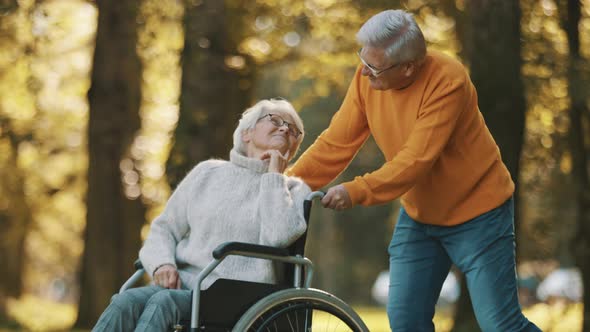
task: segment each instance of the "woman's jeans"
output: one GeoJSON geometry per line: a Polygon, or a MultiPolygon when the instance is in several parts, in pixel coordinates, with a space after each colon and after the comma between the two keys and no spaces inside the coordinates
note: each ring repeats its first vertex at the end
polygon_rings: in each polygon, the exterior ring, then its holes
{"type": "Polygon", "coordinates": [[[387,309],[391,329],[395,332],[408,331],[434,331],[433,319],[435,306],[443,284],[452,264],[456,265],[465,275],[475,314],[480,328],[485,332],[540,331],[537,327],[526,319],[522,313],[518,300],[515,267],[515,244],[513,220],[514,213],[513,198],[500,206],[460,225],[447,227],[423,224],[412,220],[402,207],[389,249],[390,261],[390,276],[389,299],[387,309]]]}
{"type": "Polygon", "coordinates": [[[177,324],[182,319],[190,319],[191,301],[191,290],[181,290],[167,289],[157,286],[148,286],[129,289],[120,294],[115,295],[110,304],[102,314],[92,332],[107,331],[127,332],[130,331],[155,331],[153,332],[171,331],[173,325],[177,324]]]}

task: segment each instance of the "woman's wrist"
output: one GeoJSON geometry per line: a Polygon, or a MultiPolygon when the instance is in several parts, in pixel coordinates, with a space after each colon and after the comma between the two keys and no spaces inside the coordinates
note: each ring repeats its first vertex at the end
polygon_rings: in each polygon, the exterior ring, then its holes
{"type": "Polygon", "coordinates": [[[163,264],[158,266],[154,269],[153,274],[154,274],[161,268],[165,266],[170,266],[174,267],[174,265],[167,263],[165,264],[163,264]]]}

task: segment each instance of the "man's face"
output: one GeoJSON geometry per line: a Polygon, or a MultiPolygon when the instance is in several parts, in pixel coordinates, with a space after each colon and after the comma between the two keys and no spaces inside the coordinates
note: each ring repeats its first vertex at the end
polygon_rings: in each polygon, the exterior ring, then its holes
{"type": "Polygon", "coordinates": [[[368,46],[364,46],[358,53],[363,66],[361,74],[369,78],[371,88],[378,90],[400,89],[408,85],[407,82],[407,64],[396,62],[385,55],[385,49],[368,46]]]}

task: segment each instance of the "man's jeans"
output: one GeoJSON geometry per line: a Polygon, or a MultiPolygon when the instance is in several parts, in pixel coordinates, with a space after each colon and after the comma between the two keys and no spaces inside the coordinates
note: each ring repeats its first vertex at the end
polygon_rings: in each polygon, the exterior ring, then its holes
{"type": "Polygon", "coordinates": [[[447,227],[422,224],[411,219],[402,207],[389,249],[390,261],[390,276],[389,299],[387,309],[391,329],[395,332],[408,331],[434,331],[433,319],[435,306],[443,284],[452,264],[456,265],[465,275],[477,320],[483,332],[541,331],[525,318],[518,303],[515,267],[515,245],[513,220],[514,210],[512,197],[502,205],[467,222],[456,226],[447,227]]]}
{"type": "Polygon", "coordinates": [[[101,316],[92,331],[97,332],[107,331],[111,332],[146,331],[154,332],[171,331],[173,326],[181,320],[190,318],[191,300],[190,290],[175,290],[167,289],[157,286],[148,286],[144,287],[133,288],[114,296],[112,301],[101,316]]]}

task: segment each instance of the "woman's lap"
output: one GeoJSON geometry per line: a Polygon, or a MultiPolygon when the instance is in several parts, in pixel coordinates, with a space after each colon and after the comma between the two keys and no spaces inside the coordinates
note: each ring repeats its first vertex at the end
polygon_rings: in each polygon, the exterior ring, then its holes
{"type": "Polygon", "coordinates": [[[93,331],[134,331],[136,328],[141,331],[157,330],[164,326],[172,325],[185,316],[190,316],[190,291],[186,290],[171,290],[156,286],[146,286],[144,287],[132,288],[120,294],[116,294],[99,319],[93,331]]]}

